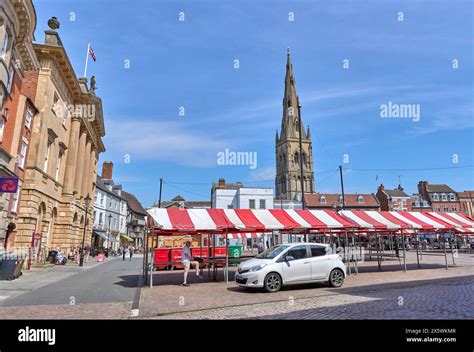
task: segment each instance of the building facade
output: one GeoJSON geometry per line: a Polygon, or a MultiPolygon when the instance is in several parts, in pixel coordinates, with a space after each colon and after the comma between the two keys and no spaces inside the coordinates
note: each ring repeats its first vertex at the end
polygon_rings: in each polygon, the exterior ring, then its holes
{"type": "Polygon", "coordinates": [[[457,192],[457,196],[459,200],[460,204],[460,211],[464,213],[466,215],[470,217],[474,217],[474,191],[464,191],[462,192],[457,192]]]}
{"type": "Polygon", "coordinates": [[[88,87],[86,78],[77,79],[73,68],[57,31],[60,25],[58,20],[53,17],[47,22],[50,29],[45,31],[45,40],[43,44],[34,44],[33,46],[40,68],[29,72],[28,83],[34,95],[34,102],[39,111],[34,120],[25,168],[25,180],[19,196],[19,216],[17,230],[14,240],[16,246],[30,245],[35,237],[35,252],[42,250],[46,253],[49,249],[58,247],[64,249],[82,244],[83,231],[86,225],[86,243],[91,243],[93,207],[89,207],[87,216],[84,198],[89,194],[91,198],[95,193],[98,155],[105,150],[102,139],[105,134],[101,99],[95,95],[95,86],[88,87]]]}
{"type": "Polygon", "coordinates": [[[412,206],[411,197],[405,193],[403,188],[400,184],[397,188],[392,190],[386,189],[382,183],[377,190],[376,196],[380,204],[380,209],[383,211],[412,211],[412,206]]]}
{"type": "Polygon", "coordinates": [[[120,230],[119,226],[120,220],[120,209],[121,197],[113,189],[112,180],[103,180],[100,176],[96,176],[96,198],[94,210],[93,245],[95,247],[112,248],[116,249],[120,230]]]}
{"type": "Polygon", "coordinates": [[[410,198],[411,203],[412,207],[412,211],[420,211],[418,212],[427,211],[432,211],[429,201],[425,198],[419,194],[415,193],[410,198]]]}
{"type": "Polygon", "coordinates": [[[17,180],[18,187],[16,193],[8,193],[1,191],[0,196],[0,240],[5,248],[12,246],[12,236],[16,231],[18,216],[18,205],[20,190],[24,181],[24,169],[29,145],[31,138],[32,126],[37,111],[27,78],[30,71],[38,68],[38,61],[33,49],[34,32],[36,25],[36,15],[31,0],[18,0],[14,1],[2,1],[0,5],[0,177],[11,177],[17,180]]]}
{"type": "Polygon", "coordinates": [[[272,188],[250,188],[246,187],[240,182],[226,184],[225,179],[221,178],[218,182],[213,184],[211,192],[211,208],[230,209],[273,209],[273,201],[274,193],[272,188]]]}
{"type": "Polygon", "coordinates": [[[289,200],[301,200],[301,180],[300,157],[300,150],[299,139],[301,130],[302,149],[303,181],[305,193],[314,193],[314,171],[312,148],[311,134],[309,126],[305,132],[303,121],[300,115],[301,113],[299,98],[296,91],[296,84],[295,80],[289,52],[288,51],[287,59],[283,105],[283,114],[280,134],[276,131],[275,147],[276,165],[275,188],[275,196],[277,199],[282,198],[289,200]]]}
{"type": "Polygon", "coordinates": [[[141,246],[143,243],[145,231],[146,224],[146,220],[147,212],[139,201],[136,196],[128,192],[122,191],[122,197],[127,203],[128,208],[126,225],[127,227],[127,236],[133,239],[135,246],[141,246]]]}
{"type": "Polygon", "coordinates": [[[305,194],[305,204],[307,209],[326,209],[339,210],[343,209],[348,210],[380,210],[380,204],[377,198],[374,194],[345,194],[343,199],[341,194],[314,193],[314,194],[305,194]]]}
{"type": "Polygon", "coordinates": [[[430,206],[430,211],[443,212],[457,212],[461,211],[461,206],[458,197],[456,193],[452,188],[445,184],[429,184],[428,181],[420,181],[418,184],[418,192],[423,199],[427,200],[430,206]]]}

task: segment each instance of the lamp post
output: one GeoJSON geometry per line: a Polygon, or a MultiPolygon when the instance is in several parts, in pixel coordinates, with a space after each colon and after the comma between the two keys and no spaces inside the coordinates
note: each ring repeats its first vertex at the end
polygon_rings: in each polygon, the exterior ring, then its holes
{"type": "Polygon", "coordinates": [[[108,235],[107,252],[110,245],[110,236],[111,226],[112,214],[109,214],[108,219],[109,217],[109,224],[108,235]]]}
{"type": "Polygon", "coordinates": [[[88,208],[91,201],[89,194],[88,193],[84,199],[84,201],[86,206],[85,211],[85,216],[84,227],[82,243],[81,247],[80,260],[79,266],[82,267],[84,262],[84,246],[86,230],[87,226],[87,222],[88,208]]]}

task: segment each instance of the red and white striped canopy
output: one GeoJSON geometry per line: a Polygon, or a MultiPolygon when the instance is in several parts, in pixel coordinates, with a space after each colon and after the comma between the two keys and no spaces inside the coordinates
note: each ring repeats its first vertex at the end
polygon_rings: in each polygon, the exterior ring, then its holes
{"type": "Polygon", "coordinates": [[[148,227],[154,231],[162,233],[195,232],[222,233],[228,231],[232,237],[248,238],[253,237],[252,233],[259,233],[275,230],[296,232],[306,230],[317,230],[321,232],[328,230],[335,231],[349,229],[366,231],[375,230],[379,231],[416,230],[454,230],[466,233],[474,233],[474,220],[459,213],[410,212],[345,210],[338,213],[331,210],[293,210],[271,209],[205,209],[153,208],[148,210],[148,227]],[[243,237],[242,233],[247,233],[243,237]]]}
{"type": "Polygon", "coordinates": [[[453,226],[454,226],[455,230],[459,232],[466,233],[474,233],[474,220],[468,217],[461,213],[446,213],[428,212],[427,214],[432,217],[443,221],[453,226]]]}
{"type": "Polygon", "coordinates": [[[277,230],[297,230],[314,229],[339,229],[357,226],[334,211],[328,210],[293,210],[271,209],[187,209],[171,208],[167,209],[159,208],[153,208],[148,210],[148,226],[154,230],[164,232],[223,232],[226,230],[244,232],[259,232],[277,230]]]}
{"type": "Polygon", "coordinates": [[[341,214],[357,224],[361,228],[375,230],[393,230],[408,229],[429,230],[452,229],[452,225],[440,219],[429,216],[427,213],[417,212],[407,212],[403,211],[399,212],[391,211],[340,211],[341,214]]]}

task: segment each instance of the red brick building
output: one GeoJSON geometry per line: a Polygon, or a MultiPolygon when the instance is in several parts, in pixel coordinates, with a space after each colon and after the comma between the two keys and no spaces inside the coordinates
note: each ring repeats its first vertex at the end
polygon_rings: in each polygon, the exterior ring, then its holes
{"type": "Polygon", "coordinates": [[[385,188],[382,183],[377,190],[376,196],[380,204],[380,209],[383,211],[412,211],[411,199],[409,195],[405,193],[403,188],[400,184],[397,189],[390,190],[385,188]]]}
{"type": "Polygon", "coordinates": [[[420,181],[418,184],[418,192],[422,199],[427,201],[430,207],[429,211],[444,212],[461,212],[461,205],[458,197],[456,193],[452,188],[445,184],[429,184],[428,181],[420,181]]]}
{"type": "MultiPolygon", "coordinates": [[[[342,208],[343,199],[341,194],[333,194],[314,193],[310,194],[305,194],[305,205],[307,209],[332,209],[334,210],[342,208]]],[[[380,210],[380,203],[374,194],[345,194],[344,199],[344,209],[349,210],[380,210]]]]}

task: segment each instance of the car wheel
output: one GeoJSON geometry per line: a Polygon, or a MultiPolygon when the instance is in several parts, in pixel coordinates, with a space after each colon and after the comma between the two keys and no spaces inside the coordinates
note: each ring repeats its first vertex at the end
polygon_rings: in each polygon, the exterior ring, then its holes
{"type": "Polygon", "coordinates": [[[282,286],[282,280],[280,275],[276,273],[270,273],[265,277],[264,282],[264,288],[266,292],[276,292],[280,290],[282,286]]]}
{"type": "Polygon", "coordinates": [[[344,274],[342,270],[340,269],[335,269],[331,271],[329,278],[329,282],[330,286],[335,287],[341,287],[344,281],[344,274]]]}

